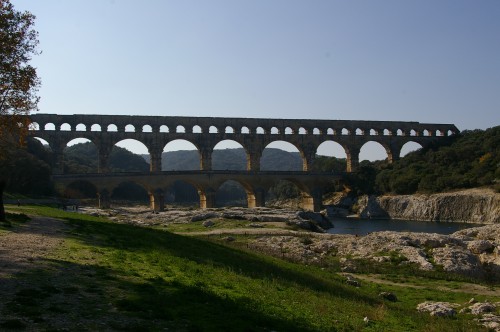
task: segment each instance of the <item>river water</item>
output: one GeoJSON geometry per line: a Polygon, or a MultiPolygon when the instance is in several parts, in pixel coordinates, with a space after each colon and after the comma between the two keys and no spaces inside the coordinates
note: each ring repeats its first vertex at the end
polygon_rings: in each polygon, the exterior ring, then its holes
{"type": "Polygon", "coordinates": [[[334,225],[334,228],[328,229],[327,233],[336,234],[350,234],[365,235],[372,232],[383,231],[414,232],[419,232],[445,234],[450,234],[463,229],[480,226],[482,225],[476,224],[453,222],[440,222],[418,221],[413,221],[389,219],[377,219],[375,220],[347,218],[329,218],[334,225]]]}

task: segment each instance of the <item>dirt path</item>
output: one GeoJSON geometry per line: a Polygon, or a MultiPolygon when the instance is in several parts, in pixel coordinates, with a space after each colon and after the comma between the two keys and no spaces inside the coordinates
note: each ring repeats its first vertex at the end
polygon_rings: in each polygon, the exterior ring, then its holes
{"type": "Polygon", "coordinates": [[[34,216],[29,222],[23,224],[9,233],[4,235],[0,235],[0,279],[9,278],[14,274],[41,264],[41,260],[51,250],[61,244],[64,239],[64,231],[67,227],[61,220],[50,218],[34,216]]]}
{"type": "MultiPolygon", "coordinates": [[[[496,289],[494,287],[490,287],[477,284],[465,283],[460,282],[460,288],[453,288],[441,286],[436,287],[437,289],[448,292],[454,292],[467,293],[479,295],[494,296],[499,296],[500,292],[496,289]]],[[[403,283],[399,283],[388,280],[382,279],[383,276],[376,275],[370,274],[369,275],[355,274],[355,278],[362,280],[379,284],[401,287],[408,287],[416,289],[424,289],[432,287],[430,286],[425,286],[412,284],[407,282],[403,283]]],[[[351,276],[353,274],[347,273],[351,276]]]]}

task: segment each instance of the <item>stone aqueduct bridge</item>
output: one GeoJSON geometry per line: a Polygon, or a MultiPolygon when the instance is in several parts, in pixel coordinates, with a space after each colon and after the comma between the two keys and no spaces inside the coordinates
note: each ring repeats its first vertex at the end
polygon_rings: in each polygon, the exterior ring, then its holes
{"type": "Polygon", "coordinates": [[[310,172],[319,145],[326,141],[335,141],[344,148],[347,159],[347,172],[355,171],[359,163],[359,154],[362,146],[369,141],[379,142],[386,150],[389,162],[398,159],[403,145],[410,141],[425,146],[458,133],[458,129],[452,124],[432,124],[413,122],[379,121],[326,120],[191,117],[159,116],[82,115],[35,114],[30,117],[34,125],[30,135],[47,140],[54,154],[54,178],[62,187],[77,179],[93,182],[100,191],[102,206],[109,205],[108,194],[118,182],[133,181],[144,186],[150,193],[152,205],[157,211],[163,209],[162,185],[168,184],[166,178],[182,180],[193,184],[200,192],[200,207],[212,207],[215,202],[215,192],[219,184],[230,178],[240,182],[247,192],[249,206],[263,206],[265,202],[264,195],[270,185],[280,179],[287,179],[295,183],[303,192],[305,208],[317,210],[320,206],[322,187],[338,175],[314,173],[310,172]],[[114,145],[125,139],[133,139],[141,142],[148,148],[150,156],[150,174],[133,174],[109,173],[109,156],[114,145]],[[63,151],[67,143],[76,138],[87,138],[96,145],[98,152],[98,174],[63,175],[63,151]],[[299,151],[303,161],[303,172],[260,172],[260,159],[265,146],[275,141],[284,141],[293,144],[299,151]],[[200,157],[200,171],[180,172],[162,172],[161,155],[166,144],[177,139],[189,141],[198,149],[200,157]],[[240,172],[228,171],[212,171],[212,155],[215,145],[224,140],[236,141],[246,150],[247,171],[240,172]]]}

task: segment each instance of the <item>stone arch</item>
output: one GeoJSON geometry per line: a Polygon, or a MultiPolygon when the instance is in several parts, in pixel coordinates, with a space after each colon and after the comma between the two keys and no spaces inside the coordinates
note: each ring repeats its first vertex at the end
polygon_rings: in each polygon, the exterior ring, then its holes
{"type": "Polygon", "coordinates": [[[308,133],[306,129],[304,127],[300,127],[298,131],[298,134],[301,135],[306,135],[308,133]]]}
{"type": "Polygon", "coordinates": [[[227,139],[220,141],[213,147],[212,158],[212,170],[245,170],[247,167],[250,157],[250,156],[246,148],[239,142],[232,140],[227,139]]]}
{"type": "Polygon", "coordinates": [[[322,131],[318,128],[314,128],[313,131],[313,135],[321,135],[322,133],[322,131]]]}
{"type": "Polygon", "coordinates": [[[280,132],[278,128],[273,126],[270,131],[270,133],[274,135],[276,134],[280,134],[280,132]]]}
{"type": "Polygon", "coordinates": [[[36,122],[31,122],[29,126],[29,130],[32,131],[39,131],[40,129],[40,125],[36,122]]]}
{"type": "Polygon", "coordinates": [[[335,133],[334,129],[330,128],[328,128],[327,131],[327,135],[335,135],[335,133]]]}
{"type": "Polygon", "coordinates": [[[196,126],[193,126],[192,131],[192,133],[203,133],[203,132],[202,128],[198,125],[194,125],[196,126]]]}
{"type": "Polygon", "coordinates": [[[135,126],[131,124],[127,124],[129,125],[126,125],[124,131],[127,132],[136,132],[135,126]]]}
{"type": "Polygon", "coordinates": [[[371,136],[377,136],[379,135],[379,131],[375,129],[371,128],[373,129],[370,129],[369,134],[371,136]]]}
{"type": "Polygon", "coordinates": [[[202,189],[199,185],[193,182],[181,180],[177,180],[164,187],[164,195],[165,203],[185,206],[189,206],[198,205],[200,201],[200,192],[202,189]]]}
{"type": "Polygon", "coordinates": [[[291,135],[294,134],[294,130],[290,127],[286,127],[284,132],[286,136],[287,135],[291,135]]]}
{"type": "Polygon", "coordinates": [[[186,131],[184,126],[180,125],[179,124],[176,128],[176,133],[185,133],[186,131]]]}
{"type": "Polygon", "coordinates": [[[248,207],[248,196],[253,194],[251,187],[239,181],[233,180],[226,180],[217,187],[215,194],[215,204],[217,207],[228,206],[235,206],[248,207]]]}
{"type": "Polygon", "coordinates": [[[169,127],[165,125],[161,125],[159,131],[159,132],[164,133],[169,133],[169,127]]]}
{"type": "Polygon", "coordinates": [[[65,147],[62,151],[62,165],[61,165],[63,172],[71,174],[76,173],[98,173],[98,148],[96,144],[88,138],[83,137],[79,137],[70,140],[65,143],[65,147]],[[87,164],[82,164],[83,160],[91,162],[87,164]]]}
{"type": "Polygon", "coordinates": [[[134,202],[145,203],[149,201],[149,197],[147,188],[146,188],[141,184],[137,182],[133,181],[124,181],[116,185],[110,193],[110,198],[115,201],[130,201],[134,202]]]}
{"type": "Polygon", "coordinates": [[[364,130],[360,128],[356,128],[355,133],[355,135],[361,136],[365,135],[364,130]]]}
{"type": "Polygon", "coordinates": [[[164,162],[162,162],[162,170],[200,170],[200,161],[201,155],[199,147],[194,143],[186,139],[176,139],[168,142],[163,148],[164,162]]]}
{"type": "Polygon", "coordinates": [[[148,132],[149,133],[153,132],[152,126],[150,125],[144,125],[142,128],[142,132],[144,133],[148,132]]]}
{"type": "Polygon", "coordinates": [[[243,126],[240,131],[241,134],[249,134],[250,132],[249,128],[245,126],[243,126]]]}
{"type": "Polygon", "coordinates": [[[303,166],[306,161],[303,152],[300,147],[290,142],[279,140],[275,140],[266,145],[263,150],[260,162],[260,170],[267,171],[276,171],[280,170],[287,171],[296,171],[303,170],[303,166]],[[299,157],[297,159],[297,152],[299,157]]]}
{"type": "Polygon", "coordinates": [[[402,147],[400,151],[399,157],[403,157],[407,155],[407,154],[418,150],[424,147],[419,143],[414,141],[407,141],[402,147]]]}
{"type": "Polygon", "coordinates": [[[411,129],[409,133],[409,136],[418,136],[417,133],[417,131],[413,129],[411,129]]]}
{"type": "Polygon", "coordinates": [[[375,141],[366,141],[361,147],[359,154],[359,161],[366,160],[373,161],[377,160],[392,159],[390,148],[379,142],[375,141]]]}
{"type": "Polygon", "coordinates": [[[128,139],[123,139],[116,142],[114,145],[128,150],[129,151],[135,154],[149,154],[149,149],[146,145],[146,144],[137,139],[133,139],[127,138],[128,139]]]}
{"type": "Polygon", "coordinates": [[[89,181],[83,180],[78,180],[70,183],[65,186],[62,193],[63,197],[71,199],[87,199],[91,198],[95,199],[98,191],[97,187],[93,183],[89,181]]]}
{"type": "Polygon", "coordinates": [[[54,123],[46,123],[44,127],[44,130],[49,131],[55,131],[56,129],[56,127],[54,123]]]}
{"type": "Polygon", "coordinates": [[[109,124],[107,127],[107,131],[110,132],[117,132],[118,130],[118,129],[117,125],[113,124],[109,124]]]}
{"type": "Polygon", "coordinates": [[[219,133],[219,131],[217,127],[212,125],[212,126],[209,127],[209,133],[219,133]]]}
{"type": "Polygon", "coordinates": [[[63,123],[60,127],[60,131],[72,131],[72,128],[70,124],[68,123],[63,123]]]}
{"type": "MultiPolygon", "coordinates": [[[[280,203],[287,200],[295,200],[301,197],[302,190],[295,182],[287,179],[279,180],[271,186],[267,192],[268,201],[271,206],[275,204],[279,206],[283,204],[280,203]]],[[[299,204],[294,208],[299,208],[300,206],[299,204]]]]}
{"type": "Polygon", "coordinates": [[[49,149],[52,150],[51,144],[46,139],[36,136],[30,136],[29,139],[34,139],[38,141],[44,146],[49,149]]]}
{"type": "Polygon", "coordinates": [[[76,131],[86,131],[86,125],[82,123],[80,123],[76,125],[75,130],[76,131]]]}
{"type": "Polygon", "coordinates": [[[350,135],[351,133],[349,129],[347,128],[342,128],[341,131],[341,135],[350,135]]]}
{"type": "Polygon", "coordinates": [[[337,142],[332,140],[325,140],[317,147],[316,152],[317,155],[322,156],[340,158],[347,158],[346,150],[344,146],[337,142]]]}
{"type": "Polygon", "coordinates": [[[234,132],[234,131],[233,127],[229,126],[226,126],[225,131],[226,134],[233,134],[234,132]]]}
{"type": "Polygon", "coordinates": [[[266,132],[264,128],[260,126],[256,128],[256,134],[265,134],[266,132]]]}
{"type": "Polygon", "coordinates": [[[100,132],[101,130],[101,126],[98,124],[94,124],[92,125],[91,126],[90,132],[91,131],[95,131],[100,132]]]}
{"type": "Polygon", "coordinates": [[[390,136],[392,135],[392,131],[388,129],[384,129],[383,131],[383,135],[386,136],[390,136]]]}

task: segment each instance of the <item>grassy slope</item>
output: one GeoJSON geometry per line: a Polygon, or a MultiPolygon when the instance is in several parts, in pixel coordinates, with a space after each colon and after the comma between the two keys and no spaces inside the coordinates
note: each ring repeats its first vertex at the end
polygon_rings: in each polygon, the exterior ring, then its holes
{"type": "MultiPolygon", "coordinates": [[[[101,329],[105,326],[118,330],[162,330],[166,327],[176,330],[197,331],[259,331],[264,330],[287,331],[455,331],[480,330],[469,316],[463,315],[450,320],[417,313],[415,309],[418,303],[428,300],[464,303],[470,299],[471,294],[442,292],[434,288],[415,289],[364,283],[360,289],[346,285],[343,277],[318,267],[295,264],[228,246],[222,243],[174,234],[166,231],[116,224],[99,218],[69,213],[48,208],[8,207],[20,212],[41,214],[65,219],[71,227],[65,245],[49,256],[50,268],[29,272],[19,276],[19,285],[24,285],[0,315],[28,317],[42,328],[53,326],[52,317],[61,316],[89,329],[101,329]],[[376,295],[381,291],[394,291],[400,300],[395,303],[384,301],[376,295]],[[372,320],[367,325],[362,321],[365,316],[372,320]]],[[[8,322],[15,326],[15,319],[8,322]]],[[[479,300],[485,300],[480,296],[474,296],[479,300]]]]}

